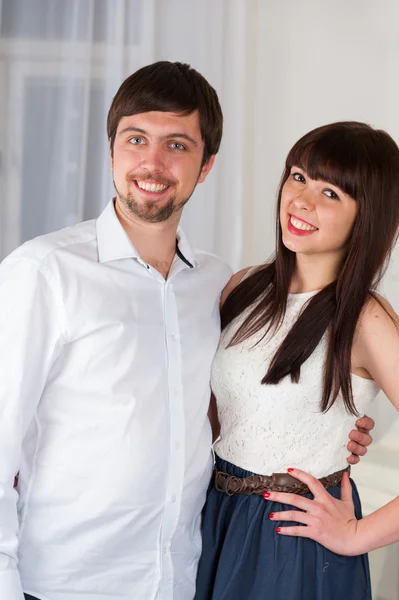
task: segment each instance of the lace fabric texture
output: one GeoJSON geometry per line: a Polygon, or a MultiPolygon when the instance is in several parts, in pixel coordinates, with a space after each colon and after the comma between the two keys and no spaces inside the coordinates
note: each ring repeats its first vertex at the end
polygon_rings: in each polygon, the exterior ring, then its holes
{"type": "MultiPolygon", "coordinates": [[[[223,332],[213,365],[211,383],[216,398],[221,429],[220,439],[215,444],[215,452],[221,458],[249,471],[264,475],[286,471],[288,467],[300,468],[320,478],[345,468],[349,453],[346,448],[349,434],[357,419],[346,410],[341,396],[327,413],[322,413],[320,409],[324,360],[326,351],[326,335],[308,360],[302,365],[299,383],[292,383],[288,376],[277,385],[264,385],[260,383],[276,351],[306,303],[316,291],[303,294],[289,294],[285,318],[279,329],[266,335],[261,331],[238,345],[226,348],[230,340],[245,316],[240,317],[223,332]]],[[[352,385],[355,404],[360,414],[365,413],[379,391],[375,382],[352,375],[352,385]]]]}

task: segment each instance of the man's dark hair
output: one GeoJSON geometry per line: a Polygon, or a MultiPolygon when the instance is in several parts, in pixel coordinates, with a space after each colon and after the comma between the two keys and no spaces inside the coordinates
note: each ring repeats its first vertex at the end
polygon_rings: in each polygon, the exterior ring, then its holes
{"type": "Polygon", "coordinates": [[[128,77],[121,85],[114,98],[109,111],[107,121],[107,132],[112,152],[119,120],[123,117],[153,111],[172,112],[189,115],[198,109],[201,133],[204,144],[203,166],[219,149],[222,135],[223,121],[222,112],[216,91],[201,74],[187,64],[177,62],[159,61],[140,69],[128,77]]]}

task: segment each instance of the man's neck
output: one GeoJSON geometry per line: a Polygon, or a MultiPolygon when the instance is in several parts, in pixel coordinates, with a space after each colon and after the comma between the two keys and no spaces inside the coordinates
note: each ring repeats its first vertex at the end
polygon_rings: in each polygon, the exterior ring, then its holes
{"type": "Polygon", "coordinates": [[[143,261],[153,266],[166,280],[176,251],[176,233],[180,218],[180,213],[173,216],[165,221],[157,223],[146,222],[139,219],[123,210],[117,202],[115,204],[115,211],[120,222],[143,261]]]}

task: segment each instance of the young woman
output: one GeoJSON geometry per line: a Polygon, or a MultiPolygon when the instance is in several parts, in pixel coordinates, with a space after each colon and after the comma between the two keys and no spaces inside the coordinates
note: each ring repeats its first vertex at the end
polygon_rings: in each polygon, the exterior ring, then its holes
{"type": "MultiPolygon", "coordinates": [[[[368,560],[365,554],[349,556],[334,553],[308,537],[281,535],[281,513],[288,510],[286,492],[296,492],[300,509],[315,512],[315,504],[300,506],[299,501],[311,503],[310,488],[286,471],[296,467],[313,475],[311,489],[323,487],[323,497],[340,498],[342,478],[346,479],[346,438],[358,414],[365,412],[381,388],[399,410],[399,328],[393,311],[375,292],[397,235],[399,220],[399,149],[389,135],[361,123],[343,122],[317,128],[298,141],[288,155],[278,197],[277,249],[273,262],[235,274],[222,297],[222,338],[213,365],[212,383],[221,429],[220,438],[215,445],[216,463],[214,476],[203,515],[203,549],[198,571],[196,600],[369,600],[371,596],[368,560]]],[[[360,502],[354,482],[350,483],[356,520],[361,518],[360,502]]],[[[290,514],[290,518],[306,524],[306,517],[290,514]]]]}

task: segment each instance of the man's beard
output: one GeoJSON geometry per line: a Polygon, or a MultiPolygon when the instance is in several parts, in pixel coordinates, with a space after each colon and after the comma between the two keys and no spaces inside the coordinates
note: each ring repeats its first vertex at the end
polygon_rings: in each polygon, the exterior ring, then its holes
{"type": "MultiPolygon", "coordinates": [[[[133,192],[129,191],[125,194],[123,194],[118,190],[114,181],[113,183],[119,199],[124,206],[136,217],[141,220],[154,223],[158,222],[162,222],[168,219],[174,214],[181,211],[190,198],[196,186],[195,185],[189,196],[182,200],[177,200],[176,195],[172,195],[168,201],[160,206],[157,200],[148,200],[141,204],[140,204],[135,200],[133,192]]],[[[152,182],[155,178],[151,178],[152,182]]]]}

